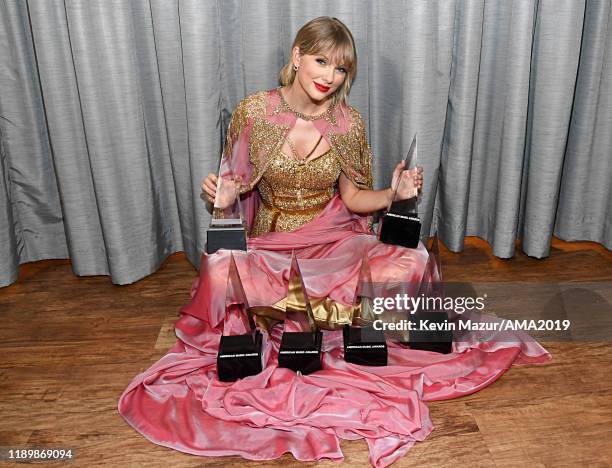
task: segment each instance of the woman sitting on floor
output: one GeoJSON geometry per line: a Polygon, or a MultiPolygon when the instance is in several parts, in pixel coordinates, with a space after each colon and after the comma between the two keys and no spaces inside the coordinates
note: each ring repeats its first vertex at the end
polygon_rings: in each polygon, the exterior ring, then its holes
{"type": "MultiPolygon", "coordinates": [[[[341,459],[339,439],[367,439],[374,466],[386,466],[405,454],[416,441],[422,441],[433,430],[425,401],[468,395],[492,383],[514,363],[544,362],[550,357],[542,347],[519,336],[511,343],[458,343],[449,355],[409,349],[390,342],[388,367],[365,367],[344,362],[340,328],[352,321],[354,296],[363,253],[367,253],[374,283],[418,284],[429,254],[421,243],[415,250],[381,243],[372,232],[370,214],[389,205],[393,190],[372,190],[371,155],[361,115],[346,101],[356,70],[357,58],[353,38],[346,26],[335,18],[320,17],[304,25],[295,37],[289,61],[280,72],[281,87],[252,94],[240,102],[233,113],[222,158],[222,169],[232,172],[238,189],[248,231],[247,252],[222,250],[202,257],[200,275],[192,288],[192,302],[183,307],[176,325],[177,342],[163,358],[132,381],[119,400],[119,411],[129,423],[152,442],[196,455],[240,455],[248,459],[269,460],[290,451],[298,460],[341,459]],[[266,331],[263,372],[228,385],[216,379],[216,357],[226,311],[226,289],[231,254],[234,258],[250,305],[257,312],[256,323],[266,331]],[[323,370],[304,377],[276,365],[286,299],[292,254],[297,257],[317,325],[325,329],[323,370]]],[[[414,197],[423,187],[422,169],[405,170],[401,163],[394,169],[392,186],[401,177],[405,181],[397,199],[414,197]]],[[[209,174],[202,186],[209,200],[222,208],[232,202],[232,196],[216,199],[217,175],[209,174]]]]}

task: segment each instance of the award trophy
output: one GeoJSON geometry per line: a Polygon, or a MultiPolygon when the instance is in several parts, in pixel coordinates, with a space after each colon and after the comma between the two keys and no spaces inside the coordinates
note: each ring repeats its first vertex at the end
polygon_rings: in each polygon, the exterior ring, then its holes
{"type": "Polygon", "coordinates": [[[229,158],[222,157],[218,174],[215,200],[211,222],[207,234],[206,252],[211,254],[222,248],[246,251],[246,232],[240,202],[239,183],[231,166],[229,158]]]}
{"type": "MultiPolygon", "coordinates": [[[[380,221],[379,234],[379,238],[383,243],[399,245],[410,248],[416,248],[418,245],[421,227],[421,223],[418,214],[418,197],[416,193],[412,198],[398,201],[392,201],[389,205],[386,212],[380,221]]],[[[416,166],[417,160],[417,137],[415,133],[405,160],[405,169],[411,169],[416,166]]],[[[404,182],[401,176],[394,187],[394,195],[393,200],[404,182]]]]}
{"type": "Polygon", "coordinates": [[[237,269],[233,254],[231,254],[227,283],[226,302],[226,316],[224,320],[223,334],[220,339],[219,349],[217,357],[217,373],[220,381],[231,382],[244,377],[257,374],[262,371],[262,334],[256,329],[254,321],[248,310],[248,302],[237,269]]]}
{"type": "Polygon", "coordinates": [[[447,313],[444,309],[444,296],[439,249],[437,234],[435,233],[419,291],[419,296],[426,302],[424,307],[409,317],[414,326],[410,332],[409,345],[412,349],[426,350],[444,354],[452,352],[453,333],[447,313]]]}
{"type": "Polygon", "coordinates": [[[278,357],[278,366],[288,368],[305,375],[322,369],[321,360],[322,333],[316,325],[309,300],[303,282],[297,259],[293,253],[292,257],[287,295],[286,312],[284,327],[278,357]]]}
{"type": "Polygon", "coordinates": [[[355,297],[355,311],[352,326],[346,325],[343,330],[344,348],[344,357],[347,362],[363,365],[378,366],[387,366],[387,347],[384,332],[373,327],[376,316],[373,311],[373,303],[374,293],[370,268],[366,251],[364,250],[355,297]]]}

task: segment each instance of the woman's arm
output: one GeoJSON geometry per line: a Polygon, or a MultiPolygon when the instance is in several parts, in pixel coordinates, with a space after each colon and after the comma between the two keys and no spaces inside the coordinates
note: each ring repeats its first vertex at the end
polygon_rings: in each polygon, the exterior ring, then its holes
{"type": "MultiPolygon", "coordinates": [[[[213,173],[209,173],[202,182],[201,186],[203,198],[208,202],[206,206],[207,210],[212,213],[213,206],[216,204],[216,208],[226,208],[236,201],[237,192],[240,188],[242,180],[239,176],[229,179],[223,178],[223,182],[228,182],[232,181],[236,183],[222,183],[218,188],[218,175],[213,173]],[[220,197],[216,201],[216,196],[220,197]]],[[[223,170],[223,160],[229,161],[233,154],[234,147],[240,135],[247,123],[247,118],[249,102],[249,96],[238,103],[231,117],[221,158],[221,170],[223,170]]]]}
{"type": "Polygon", "coordinates": [[[404,162],[402,161],[395,168],[392,179],[391,187],[381,190],[372,190],[360,189],[347,177],[342,172],[339,179],[339,184],[340,194],[343,201],[348,208],[355,213],[364,214],[371,213],[388,207],[394,192],[392,187],[395,187],[399,177],[403,179],[395,201],[411,198],[417,195],[422,190],[423,182],[422,168],[418,167],[411,170],[403,170],[404,162]]]}
{"type": "Polygon", "coordinates": [[[392,178],[391,187],[383,190],[370,190],[372,183],[371,163],[372,159],[372,153],[367,138],[363,119],[357,110],[349,106],[351,113],[352,124],[349,131],[351,135],[350,141],[356,141],[357,145],[347,145],[345,161],[349,163],[350,168],[359,175],[360,180],[347,177],[343,171],[339,179],[339,188],[341,197],[346,206],[353,212],[361,214],[368,214],[388,207],[394,192],[393,188],[397,186],[398,179],[403,179],[394,201],[407,199],[417,196],[422,189],[423,183],[422,167],[417,167],[410,170],[404,170],[404,160],[395,167],[392,178]]]}

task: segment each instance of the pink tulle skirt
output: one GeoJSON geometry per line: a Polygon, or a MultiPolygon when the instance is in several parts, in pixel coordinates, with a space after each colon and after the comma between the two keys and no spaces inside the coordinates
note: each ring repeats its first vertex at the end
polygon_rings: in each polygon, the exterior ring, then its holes
{"type": "MultiPolygon", "coordinates": [[[[135,377],[119,399],[118,410],[129,424],[152,442],[188,453],[205,456],[239,455],[250,460],[272,460],[288,452],[298,460],[343,459],[338,439],[367,439],[371,465],[378,467],[387,466],[405,454],[415,442],[424,440],[433,428],[425,401],[453,398],[473,393],[491,384],[513,364],[544,363],[551,359],[545,349],[525,335],[516,332],[513,340],[481,342],[475,335],[472,341],[455,343],[452,353],[444,355],[409,349],[390,341],[387,367],[367,367],[344,362],[341,331],[324,331],[323,370],[304,376],[276,366],[282,328],[277,325],[264,339],[264,371],[233,383],[219,382],[216,373],[216,357],[225,315],[225,293],[230,254],[227,250],[215,254],[203,256],[199,278],[193,286],[191,303],[183,307],[175,327],[178,340],[166,355],[145,372],[135,377]]],[[[374,282],[414,283],[420,278],[428,255],[425,248],[409,249],[382,244],[368,231],[365,218],[348,211],[337,195],[316,219],[292,232],[272,233],[248,240],[249,252],[233,252],[250,306],[268,306],[286,296],[292,252],[297,256],[308,296],[321,298],[328,297],[344,305],[353,303],[362,254],[367,251],[374,282]]]]}

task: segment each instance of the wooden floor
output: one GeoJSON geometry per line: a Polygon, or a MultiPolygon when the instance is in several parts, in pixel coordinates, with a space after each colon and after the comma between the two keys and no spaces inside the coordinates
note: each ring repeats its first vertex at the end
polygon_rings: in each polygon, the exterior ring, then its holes
{"type": "MultiPolygon", "coordinates": [[[[130,286],[113,286],[108,277],[74,277],[69,261],[44,261],[22,266],[19,282],[0,290],[0,447],[71,447],[76,454],[71,466],[312,466],[316,463],[297,463],[289,454],[273,462],[250,462],[237,457],[203,458],[187,455],[152,444],[130,428],[116,411],[117,398],[133,377],[157,361],[174,342],[173,327],[179,307],[189,300],[189,287],[196,273],[183,254],[173,254],[158,272],[130,286]]],[[[612,466],[612,344],[610,335],[596,342],[544,342],[554,358],[548,366],[515,366],[491,386],[472,396],[429,404],[435,430],[425,442],[418,444],[394,466],[438,467],[443,466],[612,466]]],[[[535,283],[560,282],[593,282],[600,286],[601,310],[611,311],[612,253],[593,243],[567,243],[555,240],[549,259],[538,260],[519,254],[512,260],[495,259],[486,243],[471,237],[462,254],[453,254],[443,248],[442,257],[446,281],[535,283]]],[[[367,448],[364,441],[342,442],[346,466],[367,466],[367,448]]],[[[328,461],[319,463],[324,466],[341,466],[328,461]]]]}

